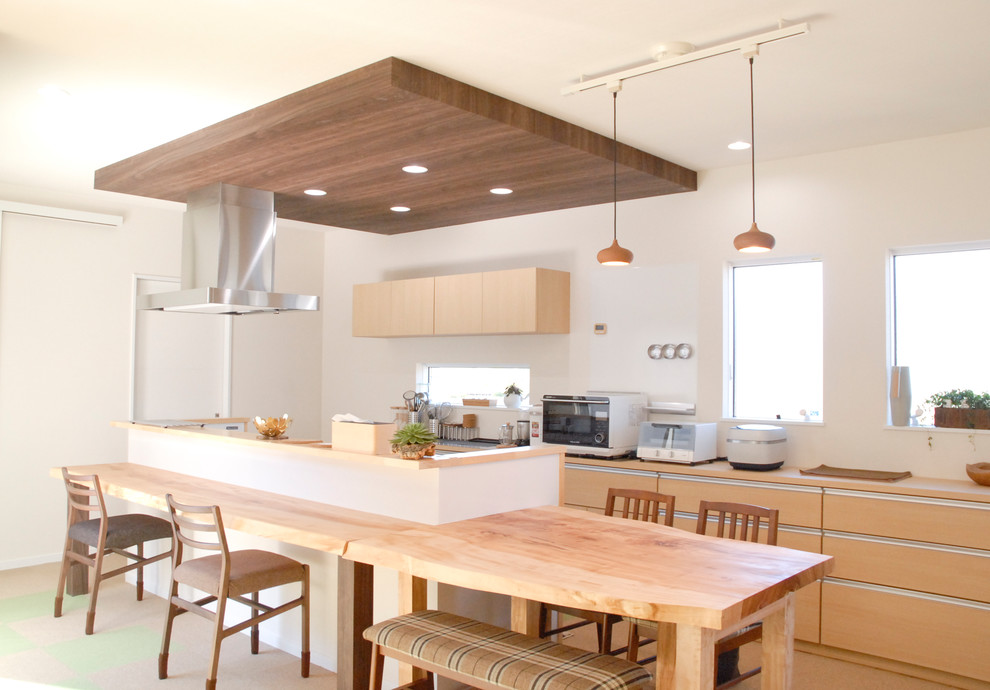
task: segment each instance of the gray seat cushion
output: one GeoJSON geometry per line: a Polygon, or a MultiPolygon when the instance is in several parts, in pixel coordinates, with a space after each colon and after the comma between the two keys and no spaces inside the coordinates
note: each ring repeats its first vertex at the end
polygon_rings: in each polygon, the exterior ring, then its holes
{"type": "MultiPolygon", "coordinates": [[[[148,541],[172,537],[172,529],[168,520],[144,514],[136,513],[108,517],[108,522],[106,547],[111,548],[127,548],[148,541]]],[[[96,518],[76,523],[69,527],[68,534],[70,538],[93,547],[98,545],[100,526],[100,519],[96,518]]]]}

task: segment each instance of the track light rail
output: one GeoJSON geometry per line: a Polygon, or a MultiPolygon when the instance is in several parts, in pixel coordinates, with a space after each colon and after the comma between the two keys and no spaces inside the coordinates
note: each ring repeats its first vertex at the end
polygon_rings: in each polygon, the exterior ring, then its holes
{"type": "Polygon", "coordinates": [[[800,23],[738,40],[658,60],[648,64],[632,68],[565,87],[561,91],[561,95],[571,95],[591,89],[676,66],[739,50],[751,53],[757,51],[760,45],[805,34],[810,30],[808,23],[800,23]]]}

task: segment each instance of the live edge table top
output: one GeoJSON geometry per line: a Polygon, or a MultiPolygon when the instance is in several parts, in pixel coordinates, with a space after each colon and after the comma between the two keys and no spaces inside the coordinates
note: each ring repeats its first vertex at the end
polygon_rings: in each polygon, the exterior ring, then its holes
{"type": "MultiPolygon", "coordinates": [[[[97,474],[105,494],[142,505],[166,511],[165,493],[172,493],[177,500],[187,504],[220,505],[227,528],[339,555],[344,553],[348,544],[355,540],[406,530],[422,525],[413,522],[229,484],[131,463],[109,463],[105,464],[69,466],[69,471],[76,474],[97,474]]],[[[52,468],[51,475],[61,478],[60,468],[52,468]]]]}
{"type": "Polygon", "coordinates": [[[344,557],[366,563],[393,568],[416,577],[538,601],[719,630],[731,626],[830,572],[832,557],[773,546],[696,535],[676,528],[629,520],[619,520],[569,508],[547,506],[508,512],[442,525],[417,527],[395,534],[384,534],[350,543],[344,557]]]}

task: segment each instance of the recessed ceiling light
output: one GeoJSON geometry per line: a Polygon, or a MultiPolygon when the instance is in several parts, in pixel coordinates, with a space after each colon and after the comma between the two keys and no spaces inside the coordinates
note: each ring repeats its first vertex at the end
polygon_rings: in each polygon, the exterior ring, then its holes
{"type": "Polygon", "coordinates": [[[406,165],[401,169],[405,172],[415,174],[420,174],[428,172],[428,168],[424,166],[420,165],[406,165]]]}
{"type": "Polygon", "coordinates": [[[394,206],[389,209],[394,212],[401,213],[409,212],[411,210],[410,207],[402,206],[394,206]]]}
{"type": "Polygon", "coordinates": [[[497,195],[507,195],[513,193],[512,189],[501,187],[491,188],[490,191],[491,193],[497,195]]]}
{"type": "Polygon", "coordinates": [[[327,192],[323,190],[319,189],[308,189],[304,191],[304,193],[311,196],[324,196],[327,192]]]}
{"type": "Polygon", "coordinates": [[[732,150],[746,150],[751,147],[750,143],[743,141],[736,141],[728,145],[728,148],[732,150]]]}

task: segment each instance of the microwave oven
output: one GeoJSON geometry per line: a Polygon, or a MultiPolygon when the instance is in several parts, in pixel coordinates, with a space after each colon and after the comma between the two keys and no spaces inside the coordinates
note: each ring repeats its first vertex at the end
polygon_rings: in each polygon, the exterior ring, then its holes
{"type": "Polygon", "coordinates": [[[546,395],[542,398],[543,410],[543,443],[564,445],[569,447],[568,454],[572,455],[611,458],[627,457],[635,453],[637,447],[639,426],[643,418],[646,401],[646,394],[636,393],[589,392],[584,395],[546,395]]]}

